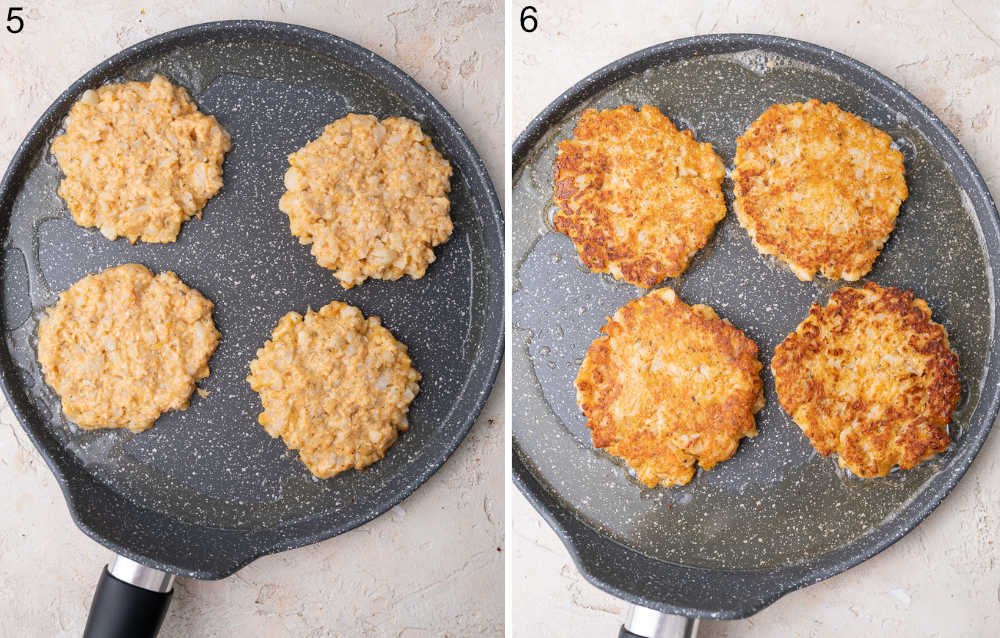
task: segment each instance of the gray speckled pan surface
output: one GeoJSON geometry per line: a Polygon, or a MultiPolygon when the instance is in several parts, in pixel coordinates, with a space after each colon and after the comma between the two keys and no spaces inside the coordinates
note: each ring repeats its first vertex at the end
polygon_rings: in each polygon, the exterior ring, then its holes
{"type": "Polygon", "coordinates": [[[585,576],[599,586],[629,600],[674,613],[735,618],[753,613],[788,591],[839,572],[884,548],[921,521],[958,481],[986,437],[997,411],[996,300],[993,287],[997,270],[998,240],[996,209],[975,167],[940,121],[901,87],[852,59],[814,45],[769,36],[725,35],[699,37],[658,45],[613,63],[571,88],[535,119],[518,139],[513,151],[513,420],[515,481],[563,538],[585,576]],[[730,169],[738,135],[771,104],[809,99],[832,101],[890,133],[904,154],[909,197],[902,207],[896,229],[866,280],[912,289],[929,303],[935,319],[945,325],[959,357],[964,394],[950,431],[954,441],[946,452],[915,469],[868,482],[844,474],[833,460],[819,456],[778,404],[768,366],[775,346],[799,323],[814,300],[823,303],[841,283],[822,278],[802,283],[781,262],[758,255],[731,210],[731,183],[724,184],[731,211],[682,277],[667,281],[687,303],[706,303],[756,341],[760,349],[767,406],[757,417],[759,437],[745,440],[734,457],[682,487],[649,489],[639,486],[610,455],[593,450],[585,422],[576,405],[573,380],[587,348],[611,313],[644,291],[584,268],[568,238],[552,230],[552,176],[557,142],[568,137],[583,108],[613,108],[622,104],[654,105],[701,141],[711,142],[730,169]]]}
{"type": "Polygon", "coordinates": [[[4,388],[15,413],[60,480],[76,523],[91,536],[118,552],[177,574],[207,578],[223,577],[259,555],[314,542],[358,526],[402,500],[435,471],[462,440],[480,410],[495,379],[503,344],[503,237],[501,211],[485,168],[460,128],[435,99],[401,71],[369,51],[329,34],[287,24],[241,21],[197,25],[155,37],[106,60],[68,89],[41,118],[19,149],[0,187],[3,345],[0,354],[4,388]],[[42,382],[34,351],[39,314],[61,291],[86,274],[129,261],[145,264],[155,271],[172,270],[215,302],[214,318],[223,338],[211,361],[211,375],[200,383],[209,397],[193,396],[189,410],[164,414],[153,428],[136,436],[123,430],[81,431],[64,419],[53,392],[42,382]],[[326,124],[350,111],[384,116],[403,115],[417,120],[455,169],[450,197],[455,230],[422,280],[368,281],[346,292],[289,232],[287,217],[277,209],[288,154],[319,135],[326,124]],[[205,206],[203,219],[186,222],[175,244],[110,242],[91,229],[76,227],[55,190],[62,175],[47,148],[71,105],[85,89],[109,82],[147,80],[156,72],[187,88],[203,112],[214,115],[233,137],[233,148],[224,161],[224,189],[205,206]],[[410,407],[410,427],[382,460],[363,472],[350,471],[324,481],[316,480],[279,440],[271,439],[256,422],[261,403],[245,381],[251,359],[284,313],[321,307],[333,299],[348,302],[377,317],[407,346],[422,376],[421,391],[410,407]]]}

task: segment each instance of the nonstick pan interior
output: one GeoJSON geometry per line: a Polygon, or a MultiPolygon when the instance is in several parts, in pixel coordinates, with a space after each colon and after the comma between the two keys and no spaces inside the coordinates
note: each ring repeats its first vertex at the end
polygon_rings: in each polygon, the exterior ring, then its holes
{"type": "MultiPolygon", "coordinates": [[[[668,610],[677,608],[657,594],[656,575],[646,571],[631,588],[612,562],[587,554],[629,552],[669,573],[672,567],[778,574],[772,586],[762,586],[751,603],[705,591],[701,606],[680,610],[720,616],[746,615],[790,588],[841,571],[895,540],[922,519],[959,479],[987,434],[996,411],[996,382],[991,350],[995,337],[996,212],[977,172],[942,124],[900,87],[850,59],[812,45],[763,36],[708,36],[662,45],[621,60],[575,86],[534,121],[515,146],[513,196],[513,426],[516,481],[571,546],[587,532],[607,542],[572,548],[589,579],[626,597],[668,610]],[[769,367],[775,346],[805,317],[812,301],[823,303],[842,283],[821,279],[802,283],[781,263],[759,256],[732,211],[681,278],[666,281],[685,302],[709,304],[759,345],[767,405],[757,418],[759,436],[744,440],[735,456],[682,487],[645,489],[607,454],[595,451],[575,399],[574,377],[585,353],[609,314],[645,292],[607,276],[590,273],[580,262],[569,239],[552,229],[552,175],[557,143],[569,136],[583,108],[613,108],[623,104],[654,105],[701,141],[711,142],[730,169],[738,135],[771,104],[813,98],[834,102],[890,133],[904,154],[909,197],[901,209],[897,227],[866,281],[912,289],[928,302],[959,356],[963,396],[950,430],[954,442],[946,452],[914,469],[867,482],[839,471],[834,460],[819,456],[778,404],[769,367]]],[[[732,190],[728,179],[724,187],[731,212],[732,190]]]]}
{"type": "Polygon", "coordinates": [[[222,577],[260,554],[312,542],[361,524],[400,501],[439,467],[468,431],[492,386],[502,349],[503,257],[501,213],[487,173],[463,132],[434,99],[403,73],[369,51],[325,33],[277,23],[231,22],[188,27],[137,45],[102,64],[70,88],[35,126],[12,165],[2,191],[4,255],[3,267],[4,383],[10,403],[62,482],[75,518],[86,532],[118,551],[175,573],[205,577],[222,577]],[[215,303],[214,319],[223,337],[210,363],[211,375],[199,384],[209,396],[193,396],[189,410],[164,414],[153,428],[137,436],[121,430],[81,431],[62,417],[56,396],[41,379],[34,352],[40,310],[55,301],[57,294],[88,273],[132,261],[157,271],[172,270],[215,303]],[[416,119],[455,169],[450,196],[455,231],[421,280],[369,281],[346,292],[289,232],[287,217],[277,209],[288,154],[319,135],[325,125],[351,111],[382,117],[401,115],[416,119]],[[224,188],[206,205],[202,219],[186,222],[176,243],[161,245],[108,240],[74,224],[56,192],[61,173],[47,149],[70,105],[83,90],[107,82],[149,79],[156,72],[187,88],[203,112],[214,115],[234,139],[224,163],[224,188]],[[422,376],[421,391],[410,407],[410,427],[382,460],[363,472],[349,471],[329,480],[317,481],[279,440],[271,439],[256,422],[261,403],[245,381],[251,359],[284,313],[318,308],[333,300],[342,300],[381,320],[405,345],[422,376]]]}

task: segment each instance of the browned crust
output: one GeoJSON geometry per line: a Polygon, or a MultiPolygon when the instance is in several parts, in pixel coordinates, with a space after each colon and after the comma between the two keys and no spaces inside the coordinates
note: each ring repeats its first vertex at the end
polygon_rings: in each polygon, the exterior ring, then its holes
{"type": "Polygon", "coordinates": [[[555,163],[554,201],[559,209],[554,218],[555,229],[571,237],[583,262],[594,272],[606,272],[644,289],[659,284],[665,277],[676,277],[686,269],[692,256],[705,245],[717,222],[724,217],[726,210],[721,185],[726,170],[710,144],[694,142],[692,131],[679,131],[656,107],[627,105],[608,111],[585,110],[574,131],[574,137],[560,142],[555,163]]]}
{"type": "Polygon", "coordinates": [[[807,318],[776,349],[772,364],[780,404],[824,457],[837,451],[840,465],[863,477],[884,476],[896,465],[905,470],[944,450],[950,441],[946,428],[961,394],[957,355],[950,349],[945,328],[932,320],[929,306],[910,291],[892,287],[883,288],[869,281],[862,289],[842,288],[834,293],[825,307],[814,303],[807,318]]]}
{"type": "Polygon", "coordinates": [[[761,254],[775,255],[787,263],[801,280],[811,280],[817,272],[834,279],[856,280],[868,273],[895,225],[900,206],[907,196],[902,153],[892,147],[892,138],[856,115],[843,111],[835,104],[810,100],[804,103],[775,104],[763,113],[738,140],[732,177],[735,195],[734,209],[740,222],[761,254]]]}
{"type": "Polygon", "coordinates": [[[603,335],[591,343],[576,380],[578,401],[591,430],[594,446],[625,460],[636,472],[639,480],[649,487],[687,484],[693,476],[696,462],[706,470],[734,455],[742,437],[757,435],[754,414],[764,405],[756,343],[704,305],[689,306],[678,299],[672,290],[665,287],[624,305],[602,329],[603,335]]]}

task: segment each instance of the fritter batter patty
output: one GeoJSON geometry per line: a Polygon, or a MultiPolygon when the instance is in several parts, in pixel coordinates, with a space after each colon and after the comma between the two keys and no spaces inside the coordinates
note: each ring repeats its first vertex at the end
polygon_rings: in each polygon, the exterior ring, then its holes
{"type": "Polygon", "coordinates": [[[222,163],[231,146],[230,136],[213,117],[200,113],[184,88],[175,86],[159,74],[150,81],[108,85],[85,91],[69,112],[65,133],[54,140],[51,148],[65,176],[58,189],[76,223],[84,227],[97,227],[111,241],[122,235],[132,243],[140,239],[145,242],[162,243],[175,241],[183,222],[196,215],[200,217],[203,206],[222,186],[222,163]]]}
{"type": "Polygon", "coordinates": [[[716,223],[725,216],[726,209],[721,187],[725,174],[724,165],[709,143],[696,143],[690,130],[680,131],[656,107],[627,105],[609,111],[585,110],[574,131],[574,137],[560,142],[555,166],[554,201],[558,207],[553,226],[573,241],[583,262],[594,272],[609,272],[616,278],[644,288],[654,287],[667,277],[678,277],[687,267],[693,255],[707,243],[716,223]]]}
{"type": "Polygon", "coordinates": [[[419,389],[420,374],[413,368],[405,346],[382,326],[378,317],[365,318],[358,308],[334,300],[317,312],[309,310],[305,317],[292,311],[280,319],[270,339],[258,351],[247,380],[260,397],[264,409],[257,419],[272,437],[281,437],[288,448],[299,451],[299,458],[316,477],[327,478],[353,467],[360,470],[384,457],[400,431],[408,430],[407,410],[419,389]]]}
{"type": "Polygon", "coordinates": [[[946,429],[960,396],[957,356],[951,351],[945,329],[931,319],[931,312],[926,302],[909,291],[867,283],[862,289],[842,288],[831,295],[826,307],[814,303],[807,318],[776,348],[772,365],[779,402],[823,456],[837,451],[839,464],[861,477],[885,476],[895,465],[907,470],[944,449],[951,442],[946,429]]]}
{"type": "Polygon", "coordinates": [[[406,273],[416,280],[423,277],[429,264],[435,260],[434,247],[447,241],[453,229],[448,198],[452,168],[423,133],[418,123],[403,117],[388,118],[380,122],[371,115],[350,114],[328,125],[321,136],[288,157],[291,166],[283,177],[287,192],[280,198],[279,209],[289,216],[291,233],[303,244],[312,244],[311,251],[320,265],[332,270],[344,288],[351,288],[369,278],[396,280],[406,273]]]}
{"type": "Polygon", "coordinates": [[[56,304],[48,309],[38,325],[38,358],[46,381],[59,395],[65,416],[84,429],[125,427],[136,433],[147,429],[167,410],[186,410],[195,382],[209,375],[208,363],[221,337],[212,320],[213,303],[185,284],[172,272],[162,272],[155,276],[145,265],[127,264],[84,277],[61,294],[56,304]]]}
{"type": "Polygon", "coordinates": [[[781,258],[801,280],[811,280],[817,271],[832,279],[856,280],[868,273],[895,225],[900,205],[907,197],[902,154],[892,146],[893,138],[853,114],[842,111],[836,104],[811,100],[805,103],[778,104],[767,109],[738,140],[733,173],[736,215],[759,252],[781,258]]]}
{"type": "Polygon", "coordinates": [[[626,461],[643,484],[649,487],[687,484],[693,478],[695,461],[705,470],[733,456],[743,436],[757,436],[754,414],[764,406],[757,345],[706,305],[687,306],[669,287],[653,291],[621,307],[602,329],[603,335],[591,343],[576,380],[578,402],[588,422],[594,445],[626,461]]]}

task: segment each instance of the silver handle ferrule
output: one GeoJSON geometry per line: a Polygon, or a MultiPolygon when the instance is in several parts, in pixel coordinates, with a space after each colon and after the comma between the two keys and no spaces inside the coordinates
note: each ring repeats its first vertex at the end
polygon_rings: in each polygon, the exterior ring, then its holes
{"type": "Polygon", "coordinates": [[[166,593],[172,590],[175,579],[174,575],[157,569],[151,568],[117,554],[108,568],[111,575],[119,580],[147,590],[159,593],[166,593]]]}
{"type": "Polygon", "coordinates": [[[624,627],[630,632],[645,638],[696,638],[700,619],[667,614],[645,607],[631,604],[624,627]]]}

